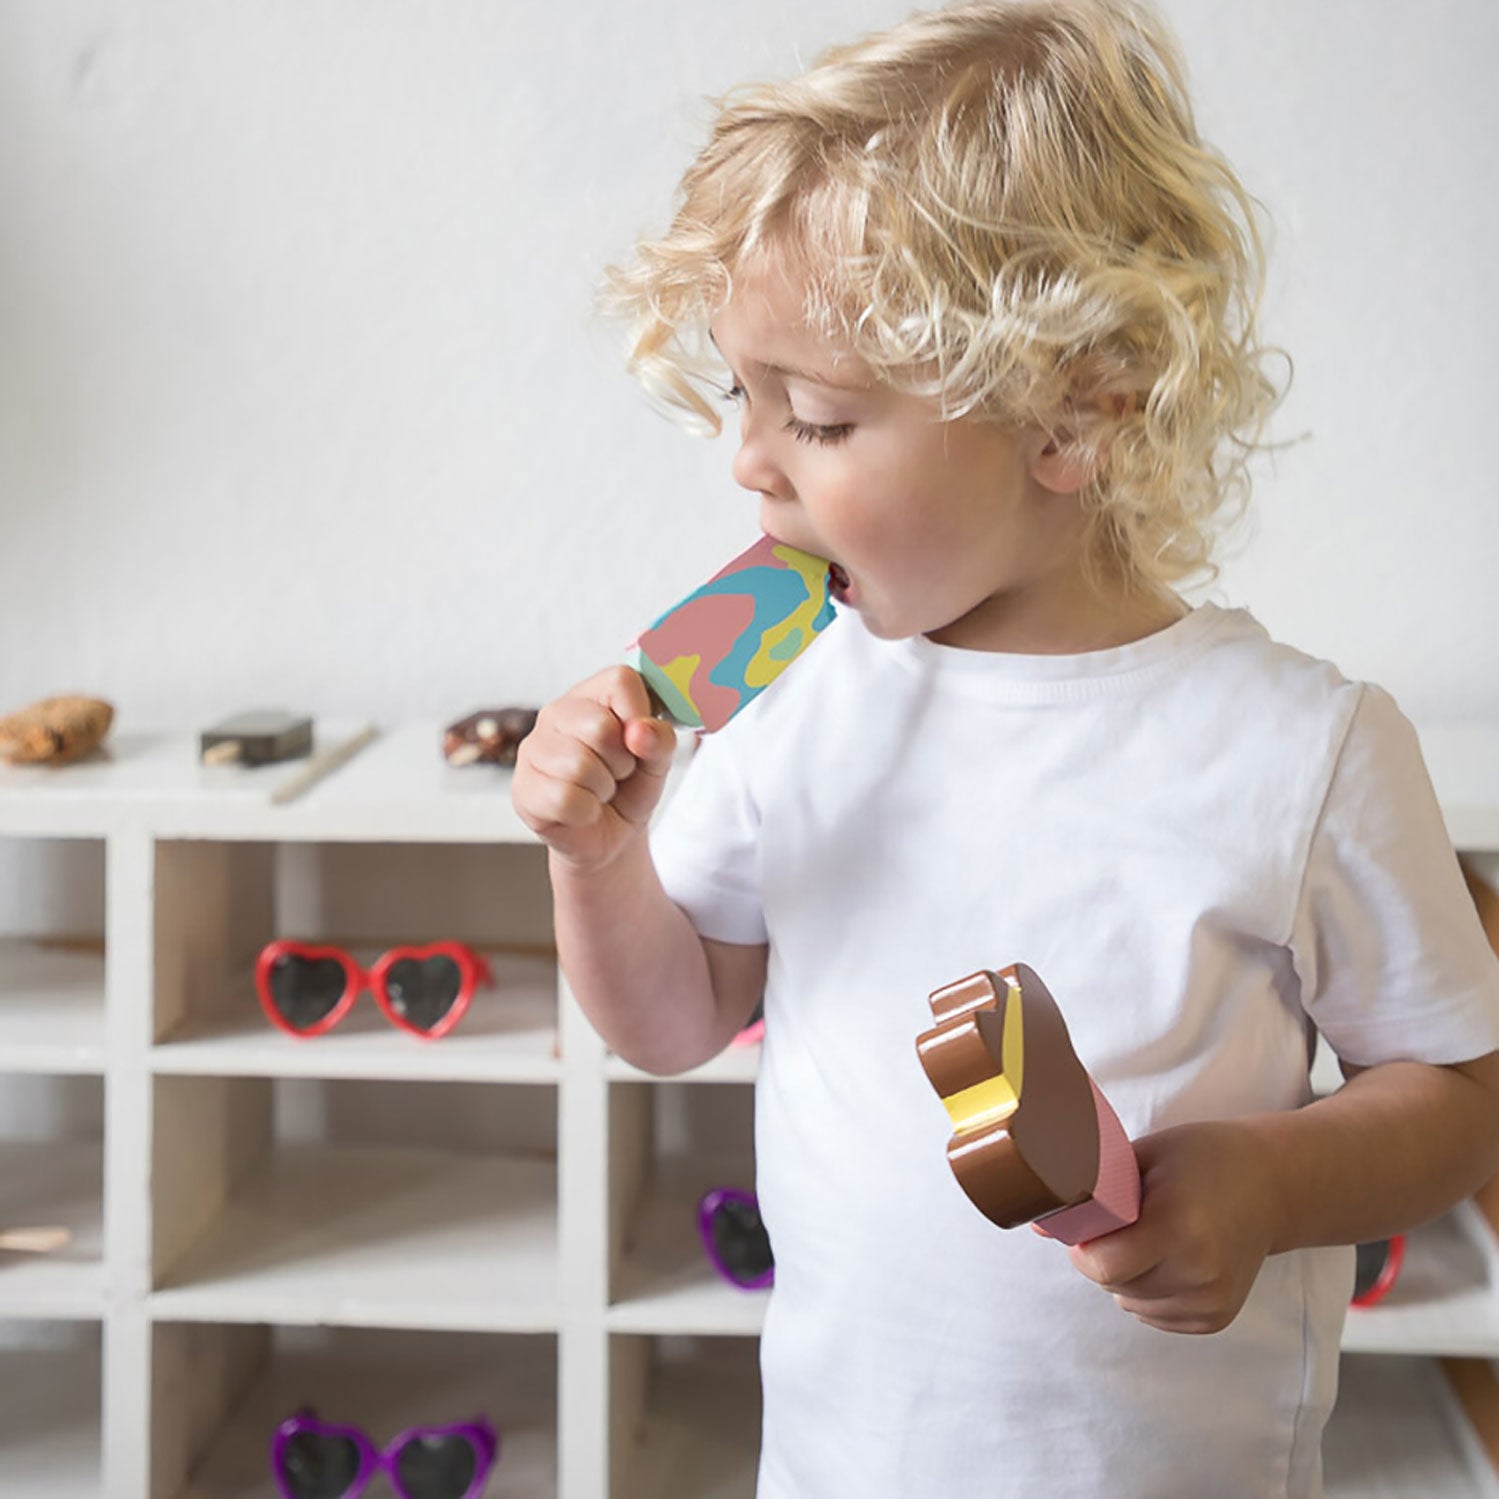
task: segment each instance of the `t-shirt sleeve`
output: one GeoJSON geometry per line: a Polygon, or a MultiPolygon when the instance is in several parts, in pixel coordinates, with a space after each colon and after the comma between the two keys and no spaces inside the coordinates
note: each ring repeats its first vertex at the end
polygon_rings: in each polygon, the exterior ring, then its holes
{"type": "Polygon", "coordinates": [[[735,756],[730,728],[703,737],[682,775],[655,818],[650,831],[650,849],[658,874],[669,897],[689,915],[701,937],[744,945],[767,942],[760,876],[759,842],[760,812],[735,756]]]}
{"type": "Polygon", "coordinates": [[[1499,961],[1490,947],[1464,882],[1411,724],[1384,690],[1364,685],[1340,751],[1309,848],[1290,944],[1306,1010],[1337,1055],[1358,1066],[1405,1059],[1441,1064],[1466,1061],[1499,1048],[1499,961]]]}

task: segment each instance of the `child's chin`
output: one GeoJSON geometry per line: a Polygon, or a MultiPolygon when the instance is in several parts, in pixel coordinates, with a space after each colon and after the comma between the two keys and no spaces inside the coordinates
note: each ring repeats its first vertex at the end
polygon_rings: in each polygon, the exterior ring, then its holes
{"type": "Polygon", "coordinates": [[[867,632],[879,639],[890,641],[908,638],[917,632],[907,624],[903,625],[890,622],[884,619],[877,613],[861,607],[853,611],[859,615],[861,623],[867,632]]]}

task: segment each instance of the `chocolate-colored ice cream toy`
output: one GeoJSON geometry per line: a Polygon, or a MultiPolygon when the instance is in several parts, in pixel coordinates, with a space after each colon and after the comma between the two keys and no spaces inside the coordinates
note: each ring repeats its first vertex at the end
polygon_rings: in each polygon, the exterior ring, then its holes
{"type": "Polygon", "coordinates": [[[949,1113],[954,1129],[946,1151],[951,1169],[969,1199],[994,1223],[1007,1228],[1034,1221],[1046,1234],[1073,1245],[1133,1223],[1139,1212],[1140,1181],[1133,1149],[1110,1105],[1078,1059],[1057,1003],[1033,970],[1019,963],[996,973],[982,970],[930,994],[929,1001],[936,1024],[917,1038],[918,1058],[949,1113]]]}

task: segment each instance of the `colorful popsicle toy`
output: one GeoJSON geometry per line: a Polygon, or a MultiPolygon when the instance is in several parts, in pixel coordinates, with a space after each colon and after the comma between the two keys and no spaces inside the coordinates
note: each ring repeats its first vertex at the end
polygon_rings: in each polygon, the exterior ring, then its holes
{"type": "Polygon", "coordinates": [[[829,562],[764,536],[665,614],[629,646],[626,661],[642,675],[666,715],[682,725],[712,732],[722,727],[791,664],[836,617],[830,598],[829,562]]]}
{"type": "Polygon", "coordinates": [[[936,1026],[917,1037],[917,1053],[927,1075],[946,1107],[954,1129],[947,1148],[948,1162],[961,1188],[985,1216],[1003,1228],[1035,1221],[1044,1233],[1072,1245],[1125,1227],[1139,1217],[1140,1181],[1134,1151],[1115,1113],[1078,1058],[1057,1003],[1032,969],[1019,963],[996,973],[982,970],[928,995],[936,1026]]]}

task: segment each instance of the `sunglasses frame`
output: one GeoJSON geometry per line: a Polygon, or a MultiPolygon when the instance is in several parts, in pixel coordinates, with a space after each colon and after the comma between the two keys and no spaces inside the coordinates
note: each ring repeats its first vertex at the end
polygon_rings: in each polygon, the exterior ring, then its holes
{"type": "Polygon", "coordinates": [[[720,1208],[730,1203],[749,1205],[760,1215],[757,1195],[739,1188],[721,1187],[710,1190],[699,1200],[697,1218],[699,1235],[711,1264],[721,1278],[736,1289],[754,1291],[770,1287],[774,1281],[774,1263],[762,1274],[748,1281],[741,1280],[732,1275],[717,1251],[712,1232],[713,1219],[720,1208]]]}
{"type": "Polygon", "coordinates": [[[268,1019],[281,1031],[301,1041],[326,1034],[342,1022],[364,991],[369,990],[388,1022],[425,1042],[443,1038],[459,1023],[469,1007],[479,984],[493,984],[493,973],[487,959],[463,942],[443,941],[425,945],[398,945],[389,949],[367,970],[345,949],[336,945],[308,943],[293,939],[278,939],[263,946],[256,961],[255,980],[258,999],[268,1019]],[[305,1029],[292,1025],[277,1009],[271,987],[271,973],[276,963],[286,956],[315,960],[331,959],[339,963],[345,974],[345,991],[327,1015],[305,1029]],[[451,1007],[436,1026],[426,1030],[411,1023],[394,1008],[386,989],[386,975],[395,962],[407,959],[427,960],[433,957],[449,957],[460,971],[460,989],[451,1007]]]}
{"type": "Polygon", "coordinates": [[[1386,1298],[1398,1278],[1406,1251],[1406,1235],[1397,1233],[1384,1240],[1386,1251],[1379,1275],[1367,1291],[1350,1299],[1350,1306],[1357,1308],[1373,1307],[1386,1298]]]}
{"type": "Polygon", "coordinates": [[[377,1474],[386,1474],[393,1492],[405,1499],[412,1499],[398,1480],[395,1463],[402,1449],[413,1439],[429,1436],[461,1436],[469,1441],[478,1456],[473,1480],[457,1499],[480,1499],[500,1450],[500,1436],[492,1424],[482,1417],[470,1421],[448,1425],[421,1425],[407,1428],[381,1449],[357,1426],[323,1422],[309,1406],[281,1423],[272,1437],[271,1448],[272,1475],[282,1499],[299,1499],[283,1478],[283,1460],[288,1446],[298,1436],[308,1434],[352,1441],[359,1455],[359,1469],[339,1499],[357,1499],[377,1474]]]}

